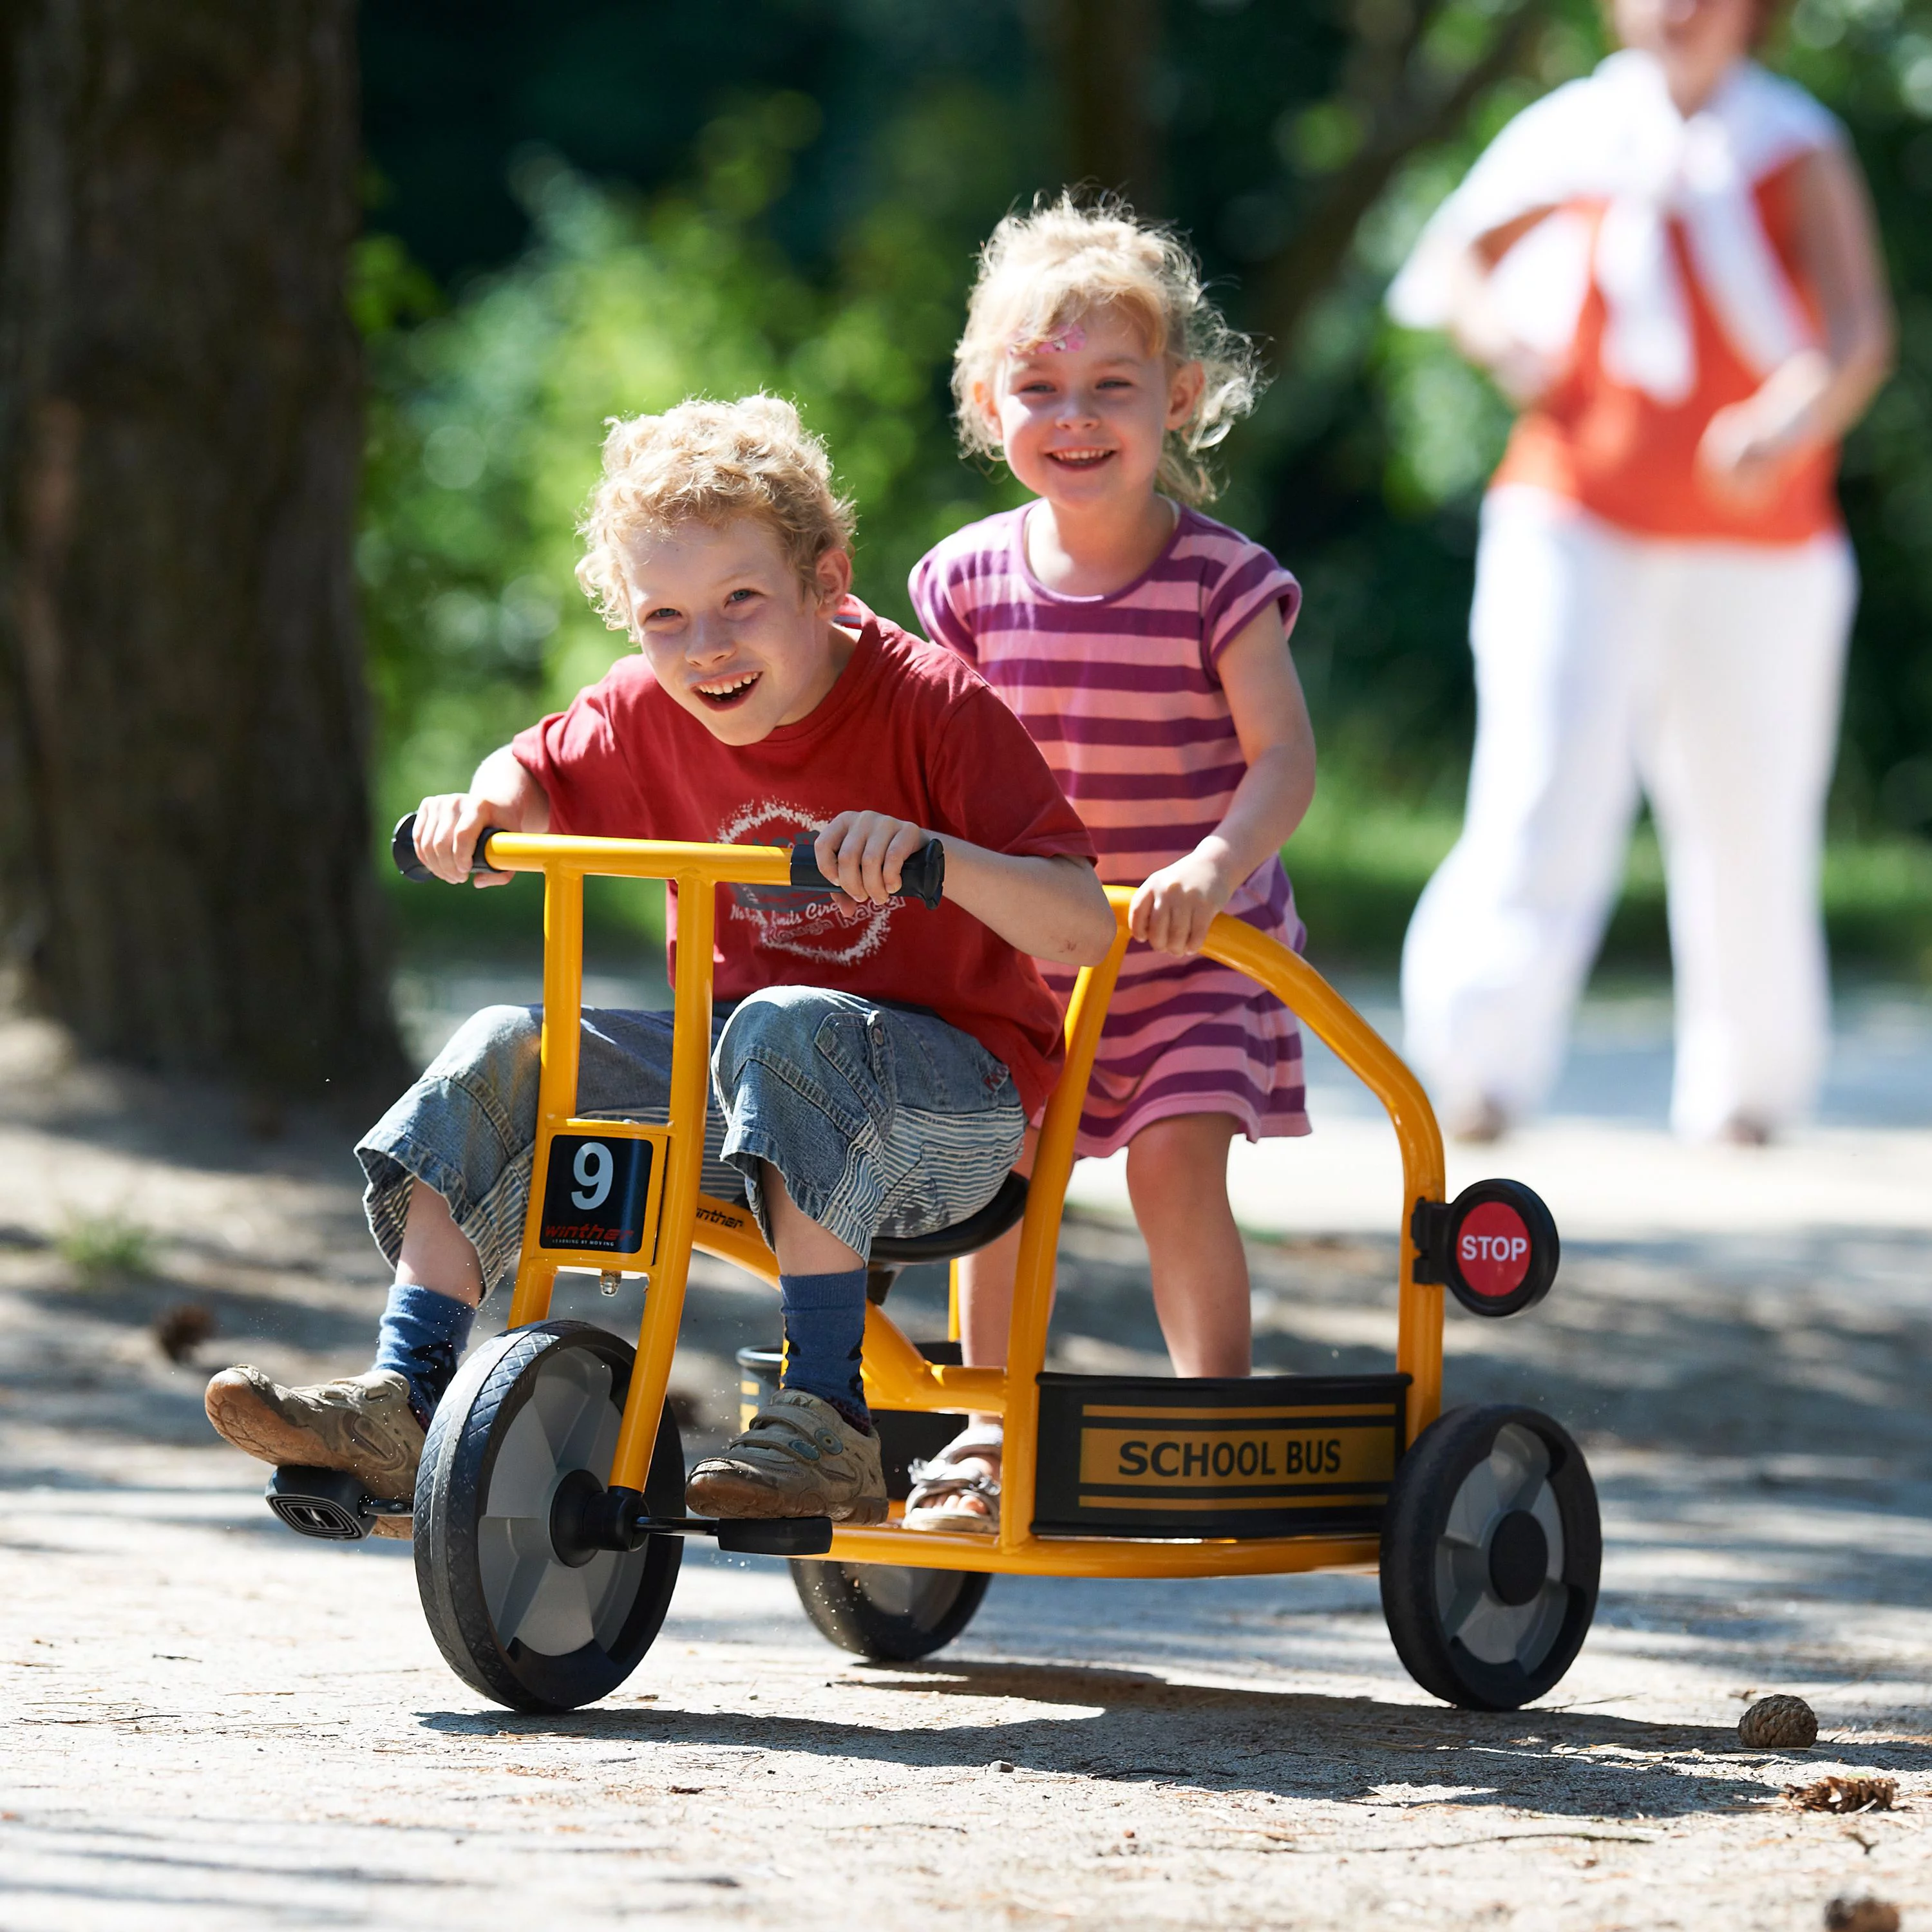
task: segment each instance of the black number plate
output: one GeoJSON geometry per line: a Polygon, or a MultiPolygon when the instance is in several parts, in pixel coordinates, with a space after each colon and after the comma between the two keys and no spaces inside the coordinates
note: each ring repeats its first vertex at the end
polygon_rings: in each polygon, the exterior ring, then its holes
{"type": "Polygon", "coordinates": [[[540,1245],[546,1248],[588,1250],[628,1255],[638,1252],[644,1245],[646,1214],[652,1174],[652,1145],[648,1140],[559,1134],[551,1142],[541,1222],[540,1245]]]}

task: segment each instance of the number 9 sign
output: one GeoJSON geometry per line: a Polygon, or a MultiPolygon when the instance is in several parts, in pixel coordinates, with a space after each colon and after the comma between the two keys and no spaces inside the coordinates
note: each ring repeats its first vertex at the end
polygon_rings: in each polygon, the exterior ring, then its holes
{"type": "Polygon", "coordinates": [[[558,1133],[550,1142],[538,1244],[543,1248],[635,1255],[644,1246],[653,1149],[651,1141],[614,1135],[608,1138],[558,1133]]]}
{"type": "Polygon", "coordinates": [[[610,1194],[615,1165],[608,1144],[586,1140],[578,1148],[573,1162],[573,1172],[580,1186],[570,1196],[573,1204],[580,1210],[589,1210],[600,1208],[610,1194]]]}

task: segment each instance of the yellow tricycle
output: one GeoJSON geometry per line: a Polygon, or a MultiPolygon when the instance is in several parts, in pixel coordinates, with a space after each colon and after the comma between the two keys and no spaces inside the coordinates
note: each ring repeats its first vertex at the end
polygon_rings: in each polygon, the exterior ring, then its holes
{"type": "MultiPolygon", "coordinates": [[[[712,1522],[686,1513],[683,1448],[666,1396],[694,1247],[777,1285],[778,1263],[747,1209],[700,1190],[711,1034],[716,886],[824,887],[810,850],[495,832],[478,845],[478,868],[542,873],[545,885],[542,1068],[530,1198],[508,1328],[466,1360],[434,1417],[413,1500],[416,1569],[428,1623],[450,1665],[475,1690],[517,1710],[560,1712],[607,1696],[633,1672],[662,1628],[688,1536],[788,1558],[806,1614],[832,1642],[872,1658],[908,1660],[934,1652],[963,1630],[995,1574],[1163,1579],[1377,1569],[1388,1630],[1404,1666],[1434,1696],[1472,1708],[1513,1709],[1549,1691],[1575,1658],[1594,1617],[1601,1552],[1597,1498],[1581,1451],[1557,1422],[1527,1406],[1494,1404],[1440,1412],[1444,1290],[1481,1316],[1514,1314],[1546,1293],[1558,1264],[1558,1232],[1544,1203],[1520,1183],[1483,1181],[1446,1202],[1442,1137],[1426,1094],[1397,1055],[1306,961],[1236,919],[1216,918],[1204,951],[1279,996],[1380,1099],[1395,1126],[1402,1166],[1395,1362],[1386,1374],[1198,1379],[1049,1372],[1044,1367],[1058,1235],[1082,1103],[1126,939],[1126,890],[1109,890],[1121,928],[1107,960],[1081,974],[1066,1017],[1066,1065],[1045,1114],[1030,1183],[1015,1175],[968,1221],[930,1237],[875,1240],[863,1353],[864,1386],[902,1500],[909,1450],[946,1438],[946,1415],[992,1412],[1004,1418],[1002,1508],[996,1534],[908,1531],[898,1521],[854,1528],[819,1518],[712,1522]],[[584,880],[588,875],[664,880],[678,892],[673,1054],[668,1118],[578,1118],[584,880]],[[1006,1368],[962,1366],[956,1344],[914,1346],[881,1305],[897,1269],[969,1253],[1022,1226],[1006,1368]],[[592,1324],[547,1318],[560,1268],[646,1280],[637,1346],[592,1324]]],[[[412,1505],[378,1503],[349,1476],[284,1468],[268,1492],[277,1514],[304,1533],[351,1539],[412,1505]]],[[[748,1406],[776,1373],[776,1352],[742,1352],[748,1406]]],[[[905,890],[936,903],[938,880],[912,862],[905,890]]],[[[416,864],[409,821],[398,830],[398,863],[416,864]]]]}

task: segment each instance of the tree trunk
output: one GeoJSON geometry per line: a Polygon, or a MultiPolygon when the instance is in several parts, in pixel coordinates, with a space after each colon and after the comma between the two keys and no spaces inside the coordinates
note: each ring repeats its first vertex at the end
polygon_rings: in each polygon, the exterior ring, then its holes
{"type": "Polygon", "coordinates": [[[1153,217],[1162,211],[1160,142],[1150,108],[1160,38],[1160,0],[1059,0],[1048,20],[1062,120],[1069,182],[1123,194],[1138,212],[1153,217]]]}
{"type": "Polygon", "coordinates": [[[1516,0],[1493,28],[1485,50],[1453,80],[1431,77],[1417,56],[1423,40],[1445,10],[1443,0],[1398,0],[1397,4],[1360,10],[1378,32],[1359,40],[1340,98],[1354,106],[1367,135],[1357,154],[1330,179],[1299,226],[1275,256],[1257,268],[1259,317],[1270,334],[1272,358],[1278,364],[1292,361],[1298,332],[1310,308],[1339,278],[1361,222],[1401,166],[1416,152],[1454,136],[1480,97],[1523,62],[1548,14],[1548,0],[1516,0]]]}
{"type": "Polygon", "coordinates": [[[0,110],[8,124],[0,167],[0,949],[25,995],[95,1051],[164,1069],[239,1076],[261,1088],[302,1093],[396,1068],[365,802],[365,700],[351,559],[361,432],[359,348],[344,307],[346,254],[357,225],[357,111],[353,0],[8,0],[0,34],[0,110]]]}

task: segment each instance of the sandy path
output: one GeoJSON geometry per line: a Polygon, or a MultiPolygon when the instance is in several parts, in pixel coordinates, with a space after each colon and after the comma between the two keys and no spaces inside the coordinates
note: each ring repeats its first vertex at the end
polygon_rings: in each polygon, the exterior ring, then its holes
{"type": "MultiPolygon", "coordinates": [[[[405,1548],[316,1546],[280,1532],[256,1500],[260,1471],[206,1438],[197,1394],[208,1368],[240,1354],[292,1375],[360,1366],[380,1289],[334,1125],[297,1120],[274,1142],[251,1142],[220,1101],[73,1074],[18,1029],[0,1034],[0,1927],[114,1928],[681,1924],[1265,1927],[1401,1922],[1442,1928],[1814,1928],[1833,1892],[1870,1888],[1932,1926],[1932,1312],[1922,1237],[1898,1228],[1574,1244],[1557,1292],[1527,1322],[1450,1327],[1450,1398],[1537,1400],[1582,1434],[1604,1498],[1609,1554],[1597,1631],[1550,1706],[1494,1718],[1434,1706],[1404,1676],[1383,1632],[1372,1580],[1347,1576],[1173,1586],[998,1581],[965,1636],[924,1667],[890,1670],[846,1659],[805,1624],[782,1565],[692,1556],[664,1636],[623,1692],[563,1720],[517,1718],[476,1700],[444,1668],[423,1626],[405,1548]],[[53,1242],[64,1228],[110,1211],[153,1232],[147,1273],[89,1287],[53,1242]],[[1733,1726],[1747,1696],[1774,1688],[1811,1698],[1826,1739],[1799,1761],[1739,1750],[1733,1726]],[[1846,1820],[1790,1810],[1779,1787],[1837,1768],[1895,1776],[1904,1809],[1846,1820]],[[212,1308],[224,1331],[190,1366],[166,1362],[146,1324],[184,1298],[212,1308]]],[[[1256,1245],[1260,1357],[1283,1370],[1378,1365],[1392,1334],[1388,1244],[1358,1237],[1256,1245]]],[[[1095,1220],[1070,1229],[1060,1350],[1068,1366],[1141,1366],[1158,1349],[1128,1235],[1095,1220]]],[[[694,1300],[684,1394],[694,1420],[720,1420],[730,1348],[769,1332],[770,1298],[716,1275],[694,1300]]]]}

